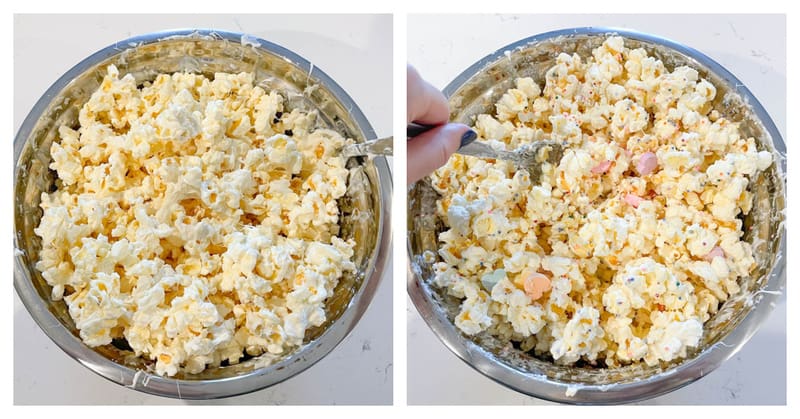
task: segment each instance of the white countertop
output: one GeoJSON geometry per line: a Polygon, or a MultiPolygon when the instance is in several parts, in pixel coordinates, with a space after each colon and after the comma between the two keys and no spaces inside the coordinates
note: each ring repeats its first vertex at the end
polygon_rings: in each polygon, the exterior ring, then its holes
{"type": "MultiPolygon", "coordinates": [[[[785,138],[786,116],[786,21],[784,16],[708,15],[659,16],[631,14],[627,15],[535,15],[456,15],[452,16],[408,15],[408,60],[424,77],[440,89],[476,61],[502,47],[523,38],[552,30],[583,26],[608,26],[639,30],[672,39],[701,51],[731,71],[751,90],[768,112],[785,138]]],[[[742,350],[716,370],[693,384],[641,404],[786,404],[786,299],[784,294],[767,321],[742,350]]],[[[418,314],[411,301],[407,298],[408,338],[408,404],[552,404],[508,389],[477,372],[455,356],[438,340],[418,314]]]]}
{"type": "MultiPolygon", "coordinates": [[[[378,135],[389,135],[392,127],[392,17],[388,15],[285,16],[279,15],[228,16],[224,15],[128,15],[124,16],[104,15],[16,15],[14,19],[14,125],[17,129],[34,104],[47,88],[72,66],[101,48],[132,36],[167,29],[201,27],[243,32],[277,43],[299,54],[324,71],[350,95],[363,111],[378,135]]],[[[393,382],[391,257],[384,277],[368,310],[350,335],[323,360],[293,378],[264,390],[241,396],[207,402],[211,404],[391,404],[393,382]]],[[[15,294],[14,311],[14,404],[176,404],[197,403],[152,396],[123,387],[100,377],[67,356],[38,327],[15,294]]]]}

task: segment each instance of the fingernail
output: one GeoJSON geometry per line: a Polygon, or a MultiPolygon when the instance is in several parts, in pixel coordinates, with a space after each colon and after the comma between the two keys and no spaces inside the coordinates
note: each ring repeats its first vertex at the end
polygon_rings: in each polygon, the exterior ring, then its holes
{"type": "Polygon", "coordinates": [[[473,142],[477,137],[477,133],[471,129],[467,131],[462,135],[461,140],[460,147],[463,147],[473,142]]]}

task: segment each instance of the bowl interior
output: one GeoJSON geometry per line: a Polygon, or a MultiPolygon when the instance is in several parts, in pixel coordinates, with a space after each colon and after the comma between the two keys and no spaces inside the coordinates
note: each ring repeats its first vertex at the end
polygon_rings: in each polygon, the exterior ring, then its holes
{"type": "MultiPolygon", "coordinates": [[[[450,347],[464,347],[465,360],[483,372],[499,371],[493,378],[502,382],[504,377],[517,376],[513,381],[504,383],[529,394],[543,395],[536,387],[543,382],[590,385],[607,390],[613,385],[638,382],[672,370],[699,357],[724,339],[745,320],[759,300],[758,291],[770,282],[776,289],[784,286],[780,267],[785,201],[782,164],[773,142],[786,149],[770,121],[773,133],[766,128],[762,119],[746,99],[749,93],[738,81],[721,74],[710,64],[648,38],[623,35],[627,48],[644,48],[650,55],[662,60],[668,69],[683,65],[691,66],[718,89],[714,105],[726,118],[740,123],[742,135],[755,137],[760,149],[772,151],[777,162],[750,184],[755,197],[753,210],[744,219],[745,240],[754,244],[754,255],[758,266],[751,276],[741,280],[741,291],[724,303],[717,314],[707,322],[700,347],[683,360],[652,367],[640,364],[613,369],[594,368],[587,366],[559,366],[520,350],[486,333],[468,337],[454,330],[452,325],[460,307],[460,300],[450,296],[430,284],[433,277],[432,264],[421,255],[428,250],[437,254],[439,233],[444,230],[444,224],[435,213],[437,194],[427,179],[412,185],[409,193],[408,218],[410,273],[417,281],[410,286],[419,297],[415,302],[424,316],[449,332],[448,337],[442,337],[450,347]],[[527,377],[527,384],[519,385],[527,377]]],[[[446,89],[451,107],[451,120],[471,125],[478,114],[495,112],[494,105],[507,89],[514,87],[516,77],[530,77],[543,87],[546,72],[554,63],[558,53],[578,54],[585,58],[606,39],[607,33],[577,33],[552,37],[543,36],[486,58],[467,70],[446,89]]]]}
{"type": "MultiPolygon", "coordinates": [[[[72,79],[60,90],[48,92],[37,105],[39,113],[28,132],[21,130],[15,142],[15,242],[23,281],[31,281],[40,300],[31,303],[45,308],[78,339],[78,332],[63,301],[53,302],[50,298],[50,287],[34,267],[41,248],[40,238],[32,231],[38,226],[42,213],[39,207],[41,194],[54,188],[55,172],[48,168],[51,160],[49,149],[62,123],[77,129],[79,110],[102,81],[107,65],[115,64],[122,75],[130,72],[139,83],[153,80],[157,74],[185,71],[203,74],[210,78],[217,72],[253,72],[258,85],[268,90],[276,90],[285,96],[287,109],[318,110],[317,126],[333,129],[345,136],[362,142],[375,136],[372,129],[358,110],[344,104],[340,99],[344,91],[319,76],[321,72],[283,48],[273,45],[263,46],[252,41],[235,39],[212,32],[145,40],[131,45],[126,43],[112,52],[99,52],[71,70],[72,79]]],[[[375,259],[381,237],[385,206],[381,183],[388,182],[387,171],[377,169],[375,160],[351,159],[348,165],[350,171],[347,194],[339,200],[341,237],[356,241],[354,261],[358,269],[356,274],[347,274],[339,281],[334,294],[326,303],[327,321],[321,326],[309,329],[304,337],[307,345],[294,352],[301,353],[314,341],[325,338],[325,332],[332,327],[350,327],[337,322],[354,300],[360,297],[375,267],[375,259]]],[[[268,360],[255,357],[233,365],[207,369],[199,374],[178,374],[173,378],[183,380],[214,380],[240,376],[261,368],[268,360]]],[[[135,356],[123,341],[92,349],[114,363],[138,370],[147,370],[151,362],[135,356]]],[[[372,296],[368,291],[364,297],[368,301],[372,296]]],[[[35,107],[28,119],[38,113],[35,107]]]]}

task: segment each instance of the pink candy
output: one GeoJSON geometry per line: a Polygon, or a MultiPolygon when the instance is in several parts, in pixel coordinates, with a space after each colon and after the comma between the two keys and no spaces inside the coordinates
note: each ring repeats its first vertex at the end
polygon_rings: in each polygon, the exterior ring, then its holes
{"type": "Polygon", "coordinates": [[[725,253],[723,249],[721,247],[717,246],[716,246],[707,254],[705,258],[706,260],[710,261],[717,257],[725,257],[725,253]]]}
{"type": "Polygon", "coordinates": [[[624,197],[624,201],[629,204],[635,208],[637,208],[644,199],[636,195],[632,194],[628,194],[624,197]]]}
{"type": "Polygon", "coordinates": [[[604,160],[593,168],[592,167],[591,172],[594,174],[602,174],[606,173],[609,169],[611,165],[612,162],[609,160],[604,160]]]}
{"type": "Polygon", "coordinates": [[[655,170],[658,165],[658,161],[657,157],[654,153],[650,152],[645,152],[639,159],[636,165],[636,169],[639,174],[643,176],[651,173],[655,170]]]}

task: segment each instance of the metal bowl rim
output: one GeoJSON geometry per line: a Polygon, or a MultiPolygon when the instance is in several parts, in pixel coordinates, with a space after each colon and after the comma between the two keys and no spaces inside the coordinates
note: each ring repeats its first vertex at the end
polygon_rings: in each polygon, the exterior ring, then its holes
{"type": "MultiPolygon", "coordinates": [[[[502,385],[527,395],[550,401],[574,404],[606,404],[635,402],[659,396],[690,384],[708,374],[738,352],[767,318],[785,287],[785,266],[786,240],[785,227],[781,224],[779,251],[769,275],[769,281],[762,289],[762,298],[754,304],[738,326],[720,341],[681,363],[642,380],[610,385],[578,384],[549,379],[541,374],[527,373],[506,364],[460,333],[455,327],[429,300],[423,287],[430,287],[417,273],[413,266],[411,242],[407,239],[407,291],[418,312],[440,341],[462,361],[485,376],[502,385]],[[670,382],[663,386],[665,380],[670,382]]],[[[630,39],[667,47],[697,61],[728,83],[731,88],[747,102],[763,125],[780,157],[785,157],[786,149],[781,135],[771,118],[757,99],[743,83],[720,64],[697,50],[663,37],[622,28],[608,27],[576,27],[540,33],[511,43],[480,59],[458,75],[442,90],[448,99],[471,78],[485,68],[504,58],[507,52],[558,37],[581,36],[606,36],[617,35],[630,39]]],[[[785,193],[785,158],[776,165],[781,181],[781,192],[785,193]]]]}

